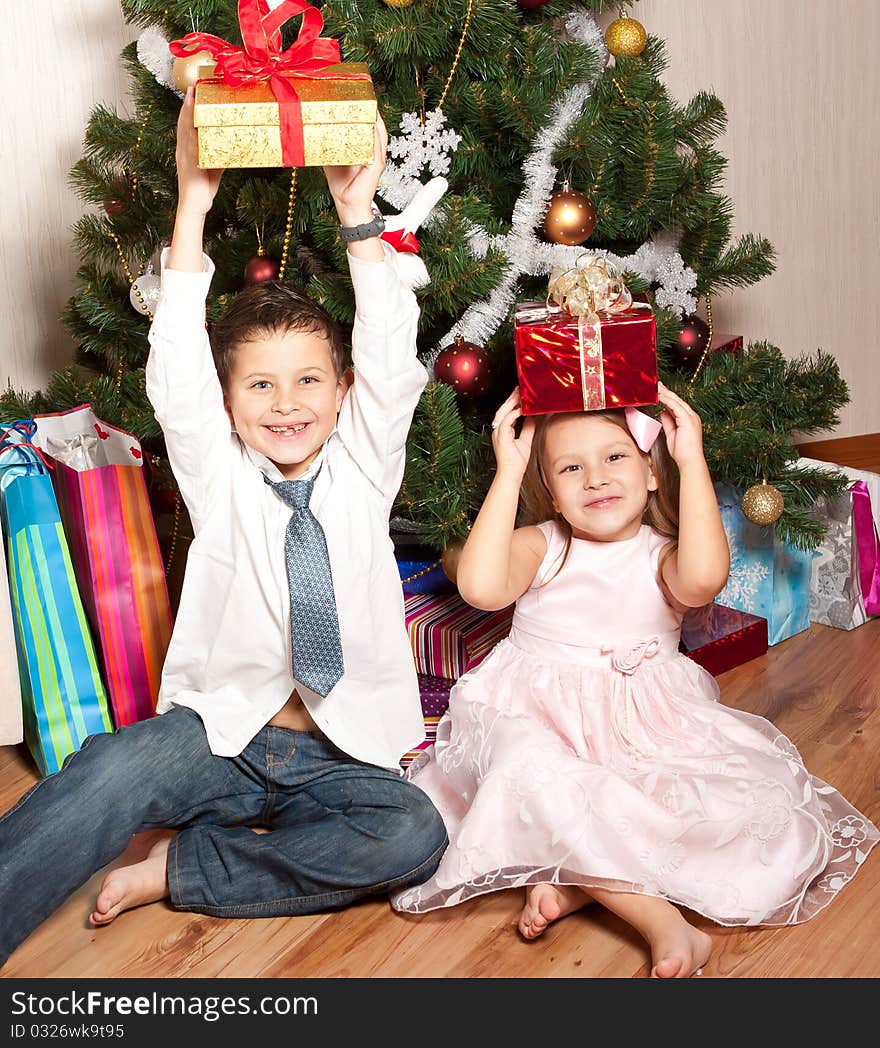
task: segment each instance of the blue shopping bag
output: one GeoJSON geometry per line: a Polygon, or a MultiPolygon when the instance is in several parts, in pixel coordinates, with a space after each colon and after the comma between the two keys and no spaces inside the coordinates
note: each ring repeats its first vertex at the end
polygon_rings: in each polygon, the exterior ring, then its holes
{"type": "Polygon", "coordinates": [[[768,624],[768,643],[772,646],[808,628],[810,621],[810,588],[812,561],[817,555],[817,551],[803,551],[776,538],[773,527],[757,525],[749,521],[741,509],[742,490],[718,483],[715,488],[724,527],[730,550],[731,567],[728,581],[724,589],[715,599],[716,603],[765,618],[768,624]]]}
{"type": "Polygon", "coordinates": [[[5,543],[13,623],[21,687],[25,741],[43,776],[58,770],[68,754],[78,749],[88,735],[113,730],[105,689],[72,566],[69,550],[49,473],[38,451],[32,446],[33,424],[26,420],[0,431],[0,520],[5,543]]]}

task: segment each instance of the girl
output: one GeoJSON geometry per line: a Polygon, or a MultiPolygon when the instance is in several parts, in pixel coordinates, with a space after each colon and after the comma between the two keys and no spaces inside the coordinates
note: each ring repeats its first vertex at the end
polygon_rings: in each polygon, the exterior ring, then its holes
{"type": "Polygon", "coordinates": [[[711,940],[675,907],[684,906],[724,925],[795,924],[822,910],[857,870],[880,835],[838,792],[807,772],[795,746],[766,719],[720,705],[715,679],[677,649],[683,610],[708,604],[723,587],[729,570],[728,547],[702,446],[701,419],[683,400],[661,385],[660,423],[635,410],[546,415],[525,420],[518,438],[514,427],[521,414],[518,390],[503,404],[492,425],[497,472],[459,560],[457,583],[464,600],[486,610],[517,604],[510,634],[477,669],[459,679],[438,730],[433,757],[410,773],[443,815],[451,842],[436,873],[426,882],[393,895],[394,908],[415,913],[456,904],[474,895],[519,885],[527,888],[518,928],[527,940],[539,936],[551,922],[595,900],[627,921],[649,942],[653,977],[689,977],[709,959],[711,940]],[[525,513],[536,524],[514,527],[521,486],[525,513]]]}

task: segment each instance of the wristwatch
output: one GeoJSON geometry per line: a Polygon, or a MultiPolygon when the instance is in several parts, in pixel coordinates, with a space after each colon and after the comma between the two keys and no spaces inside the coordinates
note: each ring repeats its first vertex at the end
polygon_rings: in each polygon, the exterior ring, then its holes
{"type": "Polygon", "coordinates": [[[384,217],[380,214],[376,213],[371,221],[363,224],[348,227],[340,226],[338,232],[342,241],[349,243],[356,241],[365,240],[381,234],[385,228],[385,224],[384,217]]]}

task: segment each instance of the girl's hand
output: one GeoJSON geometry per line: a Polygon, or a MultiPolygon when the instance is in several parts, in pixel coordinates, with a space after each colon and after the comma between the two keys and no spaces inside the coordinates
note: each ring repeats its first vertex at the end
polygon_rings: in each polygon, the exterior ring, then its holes
{"type": "Polygon", "coordinates": [[[522,416],[520,392],[518,385],[496,412],[492,424],[492,440],[498,471],[509,471],[516,474],[521,478],[525,471],[530,455],[535,423],[534,418],[527,418],[523,424],[519,436],[515,436],[515,423],[522,416]]]}
{"type": "Polygon", "coordinates": [[[385,165],[388,140],[388,134],[381,115],[377,115],[374,133],[374,158],[372,163],[367,165],[338,165],[324,166],[328,187],[334,202],[341,225],[351,226],[369,223],[373,219],[372,204],[385,165]]]}
{"type": "Polygon", "coordinates": [[[178,181],[178,209],[194,214],[205,215],[210,211],[221,180],[222,169],[201,169],[198,165],[198,132],[194,125],[194,87],[190,86],[187,90],[178,118],[177,129],[176,161],[178,181]]]}
{"type": "Polygon", "coordinates": [[[687,464],[694,462],[704,462],[702,438],[702,425],[699,415],[687,403],[661,383],[658,383],[659,398],[665,408],[659,417],[664,429],[668,448],[671,456],[680,469],[687,464]]]}

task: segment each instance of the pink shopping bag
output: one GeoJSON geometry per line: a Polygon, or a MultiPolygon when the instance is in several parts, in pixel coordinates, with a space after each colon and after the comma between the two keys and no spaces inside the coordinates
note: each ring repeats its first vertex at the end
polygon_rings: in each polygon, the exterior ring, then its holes
{"type": "Polygon", "coordinates": [[[35,416],[35,442],[53,461],[53,481],[83,601],[99,644],[116,727],[120,727],[154,715],[161,672],[172,629],[172,616],[161,553],[148,498],[143,469],[143,454],[136,437],[97,418],[88,404],[62,413],[35,416]]]}

